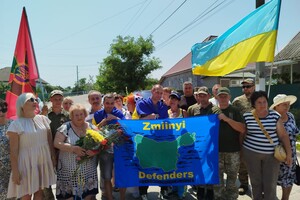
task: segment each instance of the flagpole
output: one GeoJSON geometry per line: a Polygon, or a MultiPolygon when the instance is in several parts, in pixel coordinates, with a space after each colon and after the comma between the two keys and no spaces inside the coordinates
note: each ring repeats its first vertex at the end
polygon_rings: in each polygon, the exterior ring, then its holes
{"type": "Polygon", "coordinates": [[[44,89],[43,84],[42,84],[40,76],[38,67],[36,59],[35,51],[34,50],[34,46],[32,40],[30,28],[28,21],[27,15],[25,7],[23,7],[23,11],[25,15],[26,21],[28,25],[28,29],[30,40],[32,47],[33,54],[34,56],[34,60],[36,67],[36,69],[38,74],[39,80],[39,84],[41,88],[42,94],[42,100],[45,105],[44,89]]]}

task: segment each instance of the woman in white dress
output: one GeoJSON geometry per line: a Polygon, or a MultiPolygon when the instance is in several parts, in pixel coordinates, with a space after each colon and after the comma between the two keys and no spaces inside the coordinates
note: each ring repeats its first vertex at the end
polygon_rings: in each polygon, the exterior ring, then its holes
{"type": "Polygon", "coordinates": [[[55,160],[52,140],[52,136],[48,130],[51,128],[49,126],[50,120],[44,116],[35,114],[35,110],[38,102],[33,93],[23,93],[18,98],[16,107],[18,119],[12,122],[8,129],[7,135],[8,135],[10,143],[10,151],[12,172],[11,172],[8,190],[7,198],[17,197],[23,200],[31,199],[33,194],[34,199],[43,199],[43,193],[42,189],[47,188],[53,184],[55,184],[56,179],[54,171],[55,160]]]}

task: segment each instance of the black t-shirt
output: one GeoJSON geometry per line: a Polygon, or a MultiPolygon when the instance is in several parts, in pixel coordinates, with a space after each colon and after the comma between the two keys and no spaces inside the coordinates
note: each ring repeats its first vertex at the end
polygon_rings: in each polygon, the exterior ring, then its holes
{"type": "Polygon", "coordinates": [[[196,104],[197,102],[193,94],[192,96],[186,97],[187,96],[182,96],[180,103],[180,108],[185,109],[183,110],[187,110],[189,106],[196,104]]]}
{"type": "MultiPolygon", "coordinates": [[[[219,152],[235,152],[240,151],[240,144],[239,139],[240,133],[232,128],[229,124],[222,120],[220,121],[219,132],[219,152]]],[[[222,113],[228,117],[238,122],[242,122],[244,121],[242,116],[241,115],[239,110],[235,107],[231,105],[230,105],[225,109],[220,109],[219,107],[215,106],[211,109],[213,109],[213,113],[217,114],[222,113]]]]}

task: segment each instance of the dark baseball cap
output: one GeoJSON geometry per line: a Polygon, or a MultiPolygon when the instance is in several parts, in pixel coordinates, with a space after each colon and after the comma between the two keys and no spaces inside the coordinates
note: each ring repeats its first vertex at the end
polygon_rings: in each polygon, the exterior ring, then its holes
{"type": "Polygon", "coordinates": [[[217,95],[225,94],[230,95],[230,90],[226,87],[220,87],[217,92],[217,95]]]}
{"type": "Polygon", "coordinates": [[[168,96],[170,97],[174,97],[179,100],[181,99],[181,95],[177,92],[176,91],[172,91],[170,95],[168,96]]]}
{"type": "Polygon", "coordinates": [[[201,86],[203,87],[199,87],[197,91],[196,90],[195,94],[209,94],[209,91],[207,87],[205,86],[201,86]]]}

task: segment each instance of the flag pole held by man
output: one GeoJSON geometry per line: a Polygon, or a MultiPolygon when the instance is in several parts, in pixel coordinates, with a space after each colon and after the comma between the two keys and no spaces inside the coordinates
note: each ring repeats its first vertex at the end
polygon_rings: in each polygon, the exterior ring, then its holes
{"type": "Polygon", "coordinates": [[[223,76],[237,70],[245,67],[248,63],[255,62],[272,62],[274,59],[274,54],[277,34],[280,10],[281,0],[270,0],[269,2],[261,6],[252,12],[220,36],[211,41],[195,44],[192,48],[192,66],[193,74],[197,75],[214,76],[223,76]]]}

